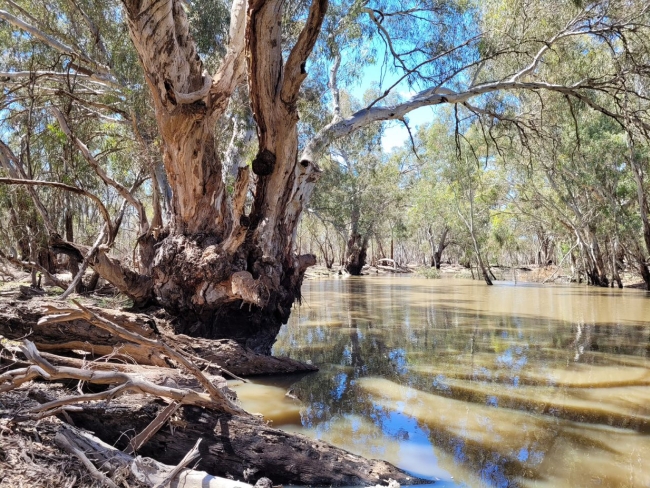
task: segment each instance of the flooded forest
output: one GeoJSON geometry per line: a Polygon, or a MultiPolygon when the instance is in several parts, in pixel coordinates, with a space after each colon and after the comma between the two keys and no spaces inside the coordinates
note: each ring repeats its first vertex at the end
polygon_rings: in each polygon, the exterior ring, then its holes
{"type": "Polygon", "coordinates": [[[650,3],[637,0],[107,0],[0,0],[0,411],[0,486],[245,488],[287,486],[592,487],[649,487],[650,479],[650,3]]]}

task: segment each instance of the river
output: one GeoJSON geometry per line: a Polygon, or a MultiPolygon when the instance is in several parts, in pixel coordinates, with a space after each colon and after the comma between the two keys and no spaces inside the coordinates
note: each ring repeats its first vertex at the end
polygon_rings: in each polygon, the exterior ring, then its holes
{"type": "Polygon", "coordinates": [[[650,487],[650,296],[644,291],[497,282],[492,288],[479,281],[388,276],[308,281],[303,286],[303,301],[280,334],[273,353],[315,363],[321,371],[302,377],[263,378],[235,387],[247,410],[261,413],[276,427],[316,437],[367,457],[385,459],[415,475],[436,481],[435,486],[500,487],[650,487]]]}

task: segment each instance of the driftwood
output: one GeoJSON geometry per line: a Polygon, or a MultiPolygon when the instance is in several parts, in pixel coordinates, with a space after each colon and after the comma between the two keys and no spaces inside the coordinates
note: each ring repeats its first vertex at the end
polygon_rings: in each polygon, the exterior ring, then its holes
{"type": "MultiPolygon", "coordinates": [[[[120,480],[131,478],[148,487],[195,488],[252,488],[249,484],[223,478],[212,476],[205,472],[188,469],[183,465],[175,466],[168,466],[153,459],[139,456],[135,457],[120,451],[105,443],[91,434],[63,424],[56,436],[55,441],[62,448],[79,458],[88,469],[92,476],[108,486],[118,486],[113,478],[120,480]]],[[[191,451],[187,454],[195,453],[191,451]]]]}
{"type": "Polygon", "coordinates": [[[188,389],[183,389],[160,385],[150,382],[138,375],[131,375],[123,372],[101,371],[54,366],[41,356],[33,343],[26,341],[21,350],[32,364],[25,368],[14,369],[0,375],[0,393],[9,391],[37,378],[53,381],[58,380],[77,380],[93,384],[110,385],[110,389],[97,393],[68,396],[28,410],[25,417],[41,418],[77,408],[68,408],[69,406],[91,401],[109,400],[126,393],[141,393],[172,400],[181,404],[194,405],[223,412],[247,415],[245,411],[231,401],[224,392],[208,381],[205,377],[196,376],[197,381],[207,390],[207,394],[188,389]]]}
{"type": "MultiPolygon", "coordinates": [[[[163,355],[126,341],[89,323],[80,312],[74,321],[38,323],[43,316],[57,308],[69,307],[68,303],[50,299],[40,299],[36,301],[22,301],[0,298],[0,335],[16,340],[28,337],[40,351],[67,353],[74,351],[86,351],[93,358],[107,356],[142,365],[171,367],[169,360],[163,355]]],[[[98,313],[126,329],[148,338],[156,337],[158,331],[168,337],[175,347],[189,355],[203,368],[213,365],[208,371],[218,375],[222,368],[238,376],[316,371],[317,367],[287,358],[274,357],[257,354],[231,340],[211,340],[172,334],[158,328],[157,321],[150,316],[122,311],[87,307],[90,311],[98,313]]]]}
{"type": "MultiPolygon", "coordinates": [[[[267,477],[277,483],[319,486],[386,485],[391,478],[401,484],[417,484],[425,481],[413,477],[384,461],[369,460],[317,440],[271,428],[260,418],[227,415],[194,407],[185,406],[180,408],[171,424],[172,428],[161,428],[139,451],[140,455],[153,457],[160,462],[170,465],[177,465],[198,439],[203,439],[199,447],[200,457],[198,468],[214,475],[241,479],[245,472],[258,477],[267,477]]],[[[166,406],[154,401],[144,402],[135,397],[121,397],[110,402],[98,402],[85,406],[83,410],[69,413],[76,426],[89,430],[106,442],[123,449],[128,448],[129,440],[123,433],[143,431],[166,406]]],[[[54,388],[34,393],[38,401],[52,402],[61,392],[54,388]]]]}
{"type": "MultiPolygon", "coordinates": [[[[39,352],[43,358],[53,365],[95,371],[109,371],[136,374],[150,382],[163,385],[197,390],[201,387],[196,379],[182,370],[168,367],[142,366],[135,364],[98,361],[91,361],[52,354],[45,352],[39,352]]],[[[0,348],[0,352],[3,348],[5,353],[0,355],[0,364],[5,365],[9,368],[26,368],[31,364],[20,348],[7,343],[0,348]]],[[[227,387],[227,381],[221,376],[208,373],[204,373],[210,380],[214,384],[224,391],[227,387]]],[[[229,396],[236,398],[235,391],[228,390],[229,396]]]]}
{"type": "Polygon", "coordinates": [[[393,267],[382,265],[377,265],[376,268],[385,271],[398,274],[401,273],[412,273],[412,270],[411,270],[407,268],[397,267],[393,267]]]}

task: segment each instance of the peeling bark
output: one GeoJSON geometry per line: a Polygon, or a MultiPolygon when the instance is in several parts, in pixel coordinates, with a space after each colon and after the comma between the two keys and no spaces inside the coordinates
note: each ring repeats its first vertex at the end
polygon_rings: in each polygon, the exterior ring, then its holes
{"type": "MultiPolygon", "coordinates": [[[[120,291],[133,299],[136,305],[145,305],[153,299],[152,289],[153,283],[149,276],[139,274],[122,265],[119,260],[108,256],[106,246],[99,246],[94,256],[89,262],[90,266],[105,279],[115,286],[120,291]]],[[[87,246],[63,240],[58,234],[51,234],[49,243],[50,249],[54,252],[68,255],[72,260],[82,263],[89,250],[87,246]]]]}

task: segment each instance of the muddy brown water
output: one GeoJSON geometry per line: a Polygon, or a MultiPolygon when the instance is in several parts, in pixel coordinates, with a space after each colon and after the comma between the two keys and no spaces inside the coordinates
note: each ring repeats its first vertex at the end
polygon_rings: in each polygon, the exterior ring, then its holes
{"type": "Polygon", "coordinates": [[[418,476],[436,481],[435,486],[502,487],[650,487],[650,294],[637,290],[618,290],[584,287],[499,283],[492,287],[469,280],[450,279],[428,280],[412,277],[365,277],[305,282],[303,289],[304,299],[282,331],[273,353],[315,363],[322,371],[302,377],[291,376],[267,379],[236,387],[246,409],[263,414],[274,426],[316,437],[365,456],[384,459],[418,476]]]}

